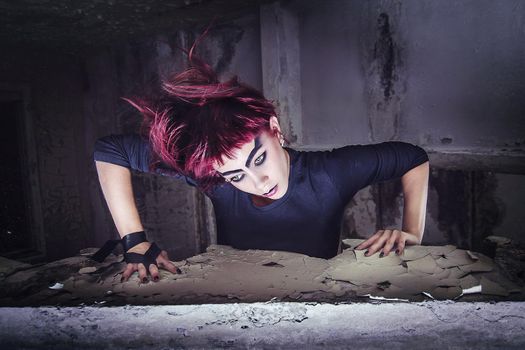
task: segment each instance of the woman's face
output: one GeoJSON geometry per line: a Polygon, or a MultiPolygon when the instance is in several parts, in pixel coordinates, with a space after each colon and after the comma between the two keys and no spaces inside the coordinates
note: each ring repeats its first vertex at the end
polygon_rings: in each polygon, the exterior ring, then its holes
{"type": "MultiPolygon", "coordinates": [[[[231,159],[226,157],[223,158],[224,164],[218,164],[214,167],[223,177],[235,187],[244,192],[271,199],[278,199],[284,196],[288,189],[288,181],[290,169],[288,152],[284,150],[280,144],[278,136],[268,131],[264,131],[250,142],[245,144],[239,149],[235,150],[231,159]]],[[[270,127],[274,130],[279,130],[279,126],[276,118],[270,119],[270,127]]]]}

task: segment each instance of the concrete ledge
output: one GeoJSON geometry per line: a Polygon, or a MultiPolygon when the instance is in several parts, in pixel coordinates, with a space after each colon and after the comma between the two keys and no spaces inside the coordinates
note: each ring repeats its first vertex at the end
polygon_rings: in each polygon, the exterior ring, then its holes
{"type": "Polygon", "coordinates": [[[452,170],[491,171],[497,172],[517,174],[525,174],[525,152],[522,150],[509,151],[505,150],[494,150],[473,149],[469,150],[427,150],[430,160],[430,164],[434,167],[452,170]]]}
{"type": "Polygon", "coordinates": [[[81,307],[0,308],[0,348],[5,349],[126,349],[260,348],[301,348],[406,349],[444,349],[448,348],[477,349],[503,348],[508,349],[523,349],[525,345],[525,302],[475,303],[441,302],[434,301],[419,303],[363,303],[345,304],[285,303],[221,304],[167,306],[81,307]]]}

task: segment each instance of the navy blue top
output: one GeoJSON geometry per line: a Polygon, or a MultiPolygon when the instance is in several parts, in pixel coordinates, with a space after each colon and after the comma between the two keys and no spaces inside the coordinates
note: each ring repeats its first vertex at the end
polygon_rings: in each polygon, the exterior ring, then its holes
{"type": "MultiPolygon", "coordinates": [[[[249,194],[241,191],[227,183],[215,187],[210,193],[216,215],[218,243],[232,246],[238,249],[258,249],[291,251],[322,258],[330,258],[336,255],[339,243],[340,229],[344,208],[357,191],[373,183],[399,178],[411,169],[427,161],[428,157],[424,149],[411,144],[400,142],[387,142],[373,145],[351,145],[329,151],[304,152],[286,148],[290,156],[290,174],[288,191],[284,196],[261,208],[253,204],[249,194]]],[[[144,172],[150,172],[149,166],[151,151],[148,142],[137,135],[112,135],[96,141],[94,160],[107,162],[144,172]]],[[[192,179],[179,175],[164,166],[155,171],[161,174],[185,179],[188,184],[196,186],[192,179]]]]}

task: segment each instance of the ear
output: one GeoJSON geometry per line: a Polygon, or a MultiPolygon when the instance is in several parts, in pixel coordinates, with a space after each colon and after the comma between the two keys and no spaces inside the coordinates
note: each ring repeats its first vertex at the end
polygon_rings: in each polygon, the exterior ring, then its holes
{"type": "Polygon", "coordinates": [[[281,130],[279,122],[277,118],[278,117],[272,116],[269,120],[270,128],[273,132],[280,133],[281,133],[281,130]]]}

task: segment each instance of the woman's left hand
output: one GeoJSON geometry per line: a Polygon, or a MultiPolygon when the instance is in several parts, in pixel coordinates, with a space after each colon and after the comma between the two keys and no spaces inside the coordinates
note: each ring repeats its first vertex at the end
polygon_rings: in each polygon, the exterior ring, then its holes
{"type": "Polygon", "coordinates": [[[396,248],[396,254],[400,255],[404,252],[405,245],[416,245],[420,244],[420,240],[416,235],[399,230],[386,229],[377,231],[375,234],[359,245],[355,249],[359,250],[368,249],[365,253],[365,256],[370,256],[378,251],[382,250],[380,257],[387,256],[395,246],[396,248]]]}

